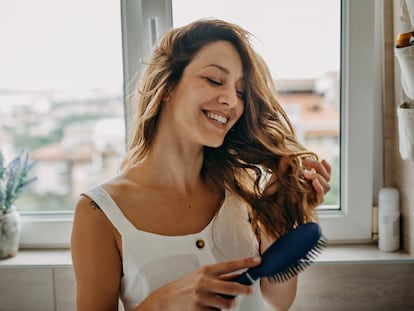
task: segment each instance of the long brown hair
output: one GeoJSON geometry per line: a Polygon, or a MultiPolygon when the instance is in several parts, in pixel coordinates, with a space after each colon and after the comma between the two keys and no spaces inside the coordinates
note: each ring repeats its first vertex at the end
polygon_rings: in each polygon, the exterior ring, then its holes
{"type": "Polygon", "coordinates": [[[287,116],[277,100],[277,95],[270,72],[263,60],[252,48],[249,41],[250,33],[234,24],[219,20],[199,20],[186,26],[168,31],[155,48],[142,77],[137,85],[136,112],[135,126],[127,153],[121,165],[121,170],[126,170],[145,158],[153,137],[166,92],[173,89],[178,84],[184,70],[201,48],[212,42],[224,40],[234,45],[241,57],[245,80],[244,113],[226,137],[223,144],[217,148],[205,147],[202,175],[206,180],[213,183],[218,187],[224,187],[237,194],[249,204],[254,229],[260,228],[275,238],[298,225],[314,219],[313,209],[316,204],[316,197],[309,181],[305,180],[302,175],[303,167],[302,161],[304,157],[316,157],[315,154],[305,149],[298,141],[287,116]],[[264,179],[273,173],[279,190],[272,194],[264,194],[263,187],[264,179]],[[285,158],[289,159],[286,171],[280,172],[280,162],[285,158]]]}

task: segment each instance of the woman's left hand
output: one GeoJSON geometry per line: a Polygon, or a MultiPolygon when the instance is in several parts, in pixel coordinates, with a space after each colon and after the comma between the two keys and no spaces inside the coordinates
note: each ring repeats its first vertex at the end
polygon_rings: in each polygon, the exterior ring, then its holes
{"type": "Polygon", "coordinates": [[[325,160],[320,161],[309,158],[304,160],[304,168],[303,176],[312,182],[312,185],[316,192],[317,198],[317,203],[318,205],[322,203],[324,199],[325,194],[330,191],[330,187],[329,183],[331,174],[331,167],[327,161],[325,160]]]}
{"type": "MultiPolygon", "coordinates": [[[[321,204],[323,202],[325,194],[330,191],[330,187],[329,183],[331,174],[331,167],[326,160],[319,161],[311,158],[306,158],[303,162],[304,168],[303,172],[303,176],[307,179],[311,181],[313,187],[316,193],[317,205],[321,204]]],[[[275,193],[278,191],[279,187],[276,176],[274,174],[269,180],[263,192],[264,195],[267,195],[275,193]]],[[[290,164],[290,160],[287,156],[281,159],[279,166],[279,174],[284,174],[287,170],[290,164]]]]}

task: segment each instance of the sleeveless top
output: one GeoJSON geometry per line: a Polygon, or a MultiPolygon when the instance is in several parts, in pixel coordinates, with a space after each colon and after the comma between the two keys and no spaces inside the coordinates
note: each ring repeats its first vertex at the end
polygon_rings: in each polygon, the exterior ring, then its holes
{"type": "MultiPolygon", "coordinates": [[[[202,231],[192,234],[173,236],[166,236],[139,230],[127,219],[109,194],[100,186],[93,186],[83,193],[94,201],[102,210],[120,234],[122,241],[122,255],[123,275],[121,281],[120,298],[124,306],[125,311],[133,310],[154,290],[166,284],[182,278],[202,266],[218,262],[259,255],[259,250],[258,242],[249,222],[246,206],[233,194],[226,192],[225,198],[219,210],[213,219],[202,231]]],[[[238,301],[237,307],[231,310],[244,311],[261,311],[265,309],[260,289],[260,282],[255,282],[253,295],[237,297],[238,301]]]]}

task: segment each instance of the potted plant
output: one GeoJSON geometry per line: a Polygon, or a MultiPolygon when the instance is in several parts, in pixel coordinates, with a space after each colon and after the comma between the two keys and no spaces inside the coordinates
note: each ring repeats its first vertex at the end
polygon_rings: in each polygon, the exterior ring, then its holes
{"type": "Polygon", "coordinates": [[[29,174],[36,162],[34,161],[29,162],[29,155],[27,151],[23,150],[7,165],[4,165],[4,159],[3,154],[0,150],[0,259],[12,257],[17,254],[20,238],[21,220],[20,215],[13,204],[15,201],[26,187],[37,179],[37,177],[30,177],[29,174]]]}

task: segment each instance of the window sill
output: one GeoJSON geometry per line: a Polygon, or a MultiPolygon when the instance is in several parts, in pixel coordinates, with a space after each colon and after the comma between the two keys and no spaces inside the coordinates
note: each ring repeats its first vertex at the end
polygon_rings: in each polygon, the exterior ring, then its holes
{"type": "Polygon", "coordinates": [[[71,254],[69,249],[21,249],[15,257],[0,260],[0,269],[31,268],[72,268],[72,263],[71,254]]]}
{"type": "MultiPolygon", "coordinates": [[[[320,254],[315,263],[316,265],[331,264],[391,264],[414,263],[414,256],[407,253],[401,250],[394,252],[380,252],[376,244],[353,245],[330,245],[320,254]]],[[[15,257],[7,259],[0,260],[0,269],[31,268],[72,268],[72,263],[71,254],[69,249],[22,249],[15,257]]]]}
{"type": "Polygon", "coordinates": [[[318,256],[315,264],[391,264],[414,263],[414,256],[408,253],[403,250],[399,250],[394,252],[383,252],[379,250],[377,244],[348,244],[344,245],[340,244],[330,245],[318,256]]]}

